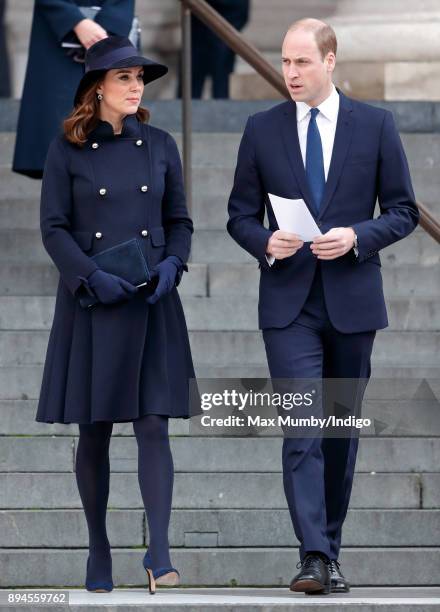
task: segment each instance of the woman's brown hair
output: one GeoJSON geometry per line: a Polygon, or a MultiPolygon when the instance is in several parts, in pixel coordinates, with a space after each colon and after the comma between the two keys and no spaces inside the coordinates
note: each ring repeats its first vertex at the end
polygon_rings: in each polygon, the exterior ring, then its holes
{"type": "MultiPolygon", "coordinates": [[[[67,140],[72,143],[81,147],[86,143],[89,134],[97,125],[99,118],[99,103],[96,91],[102,79],[102,77],[92,83],[89,87],[85,89],[81,97],[80,103],[76,105],[68,117],[64,120],[63,125],[64,133],[67,140]]],[[[143,123],[148,121],[150,114],[148,110],[142,107],[138,107],[136,114],[136,118],[143,123]]]]}

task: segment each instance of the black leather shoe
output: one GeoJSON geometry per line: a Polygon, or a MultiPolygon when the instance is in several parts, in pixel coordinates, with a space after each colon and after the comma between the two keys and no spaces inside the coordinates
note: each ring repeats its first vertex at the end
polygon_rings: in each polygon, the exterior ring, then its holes
{"type": "Polygon", "coordinates": [[[330,575],[331,581],[331,593],[344,593],[350,591],[350,584],[346,578],[343,575],[340,569],[340,563],[336,560],[331,560],[329,566],[330,575]]]}
{"type": "Polygon", "coordinates": [[[306,554],[305,559],[296,566],[301,568],[300,572],[292,579],[290,586],[290,591],[303,592],[307,594],[329,594],[331,586],[330,579],[330,574],[328,564],[319,555],[313,554],[306,554]]]}

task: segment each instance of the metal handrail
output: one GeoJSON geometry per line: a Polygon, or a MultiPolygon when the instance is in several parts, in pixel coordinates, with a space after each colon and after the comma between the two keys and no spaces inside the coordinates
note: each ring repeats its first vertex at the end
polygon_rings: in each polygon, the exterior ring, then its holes
{"type": "MultiPolygon", "coordinates": [[[[246,40],[242,34],[238,31],[204,0],[180,0],[182,7],[182,35],[183,47],[182,86],[184,171],[187,193],[191,194],[191,69],[191,35],[190,12],[194,14],[234,51],[238,55],[252,66],[256,71],[260,75],[280,93],[289,100],[290,98],[282,76],[266,59],[253,44],[246,40]]],[[[420,215],[420,226],[435,240],[440,244],[440,223],[424,205],[417,202],[420,215]]],[[[191,209],[191,195],[188,202],[191,209]]]]}
{"type": "Polygon", "coordinates": [[[182,4],[187,8],[207,26],[216,33],[219,38],[238,55],[242,57],[248,63],[269,83],[280,93],[287,98],[290,97],[283,78],[279,72],[273,67],[253,44],[246,40],[242,34],[238,31],[214,9],[204,0],[181,0],[182,4]]]}
{"type": "Polygon", "coordinates": [[[426,207],[423,203],[417,202],[418,207],[420,216],[419,224],[433,239],[440,243],[440,223],[426,207]]]}

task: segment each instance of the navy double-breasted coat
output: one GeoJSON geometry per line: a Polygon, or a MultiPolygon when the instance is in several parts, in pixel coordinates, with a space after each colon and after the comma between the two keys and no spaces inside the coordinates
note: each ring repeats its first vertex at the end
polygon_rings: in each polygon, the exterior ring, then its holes
{"type": "Polygon", "coordinates": [[[60,272],[53,323],[50,334],[36,419],[43,422],[88,423],[103,420],[115,422],[130,421],[150,413],[179,417],[188,417],[188,380],[194,373],[184,315],[176,287],[154,305],[147,304],[145,291],[141,288],[130,301],[82,309],[78,297],[88,276],[96,267],[91,255],[136,236],[150,268],[169,255],[177,255],[185,264],[188,259],[193,226],[186,207],[180,158],[175,141],[168,133],[138,121],[134,114],[124,118],[121,136],[114,135],[112,125],[100,120],[83,147],[74,146],[63,136],[56,137],[50,145],[43,178],[41,200],[41,229],[44,246],[60,272]]]}
{"type": "Polygon", "coordinates": [[[35,0],[27,66],[18,122],[13,164],[13,171],[37,178],[42,177],[45,160],[50,143],[55,136],[62,131],[62,122],[72,109],[74,95],[79,82],[84,73],[84,64],[78,63],[69,57],[61,46],[63,40],[84,17],[79,7],[96,6],[102,7],[95,20],[110,34],[127,36],[130,30],[134,14],[134,0],[35,0]]]}

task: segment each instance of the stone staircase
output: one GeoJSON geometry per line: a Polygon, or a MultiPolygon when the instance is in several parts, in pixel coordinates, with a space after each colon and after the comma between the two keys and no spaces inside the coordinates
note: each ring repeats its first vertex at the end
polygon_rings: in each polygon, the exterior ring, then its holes
{"type": "MultiPolygon", "coordinates": [[[[38,227],[39,183],[9,172],[14,139],[13,125],[0,127],[0,587],[76,587],[84,585],[87,533],[74,476],[77,426],[37,424],[34,419],[58,276],[42,246],[38,227]]],[[[436,403],[432,390],[439,391],[440,317],[438,308],[440,248],[420,227],[408,239],[383,251],[382,262],[390,315],[390,328],[377,334],[372,369],[377,378],[389,378],[389,383],[375,386],[368,403],[389,426],[378,436],[365,436],[361,443],[351,504],[344,531],[341,560],[354,585],[366,587],[414,586],[426,588],[440,584],[440,420],[422,424],[425,402],[436,403]],[[396,423],[403,414],[407,421],[396,423]],[[430,382],[420,385],[422,376],[430,382]]],[[[201,438],[190,431],[188,422],[175,420],[171,427],[176,474],[170,539],[173,560],[182,573],[184,586],[281,586],[290,582],[298,556],[283,493],[280,469],[281,438],[201,438]]],[[[180,291],[186,314],[198,376],[252,377],[268,375],[257,319],[258,265],[232,242],[225,232],[226,204],[232,180],[240,129],[212,133],[207,124],[194,134],[193,215],[195,227],[190,273],[185,275],[180,291]]],[[[109,535],[114,555],[114,578],[116,586],[146,585],[140,559],[149,537],[136,477],[136,445],[130,423],[115,426],[111,447],[111,488],[108,519],[109,535]]],[[[438,214],[440,134],[417,132],[417,127],[403,136],[418,198],[438,214]]],[[[152,121],[166,127],[169,105],[163,113],[158,102],[152,121]]],[[[176,122],[167,121],[181,143],[176,122]]],[[[213,103],[206,116],[220,108],[213,103]]]]}

